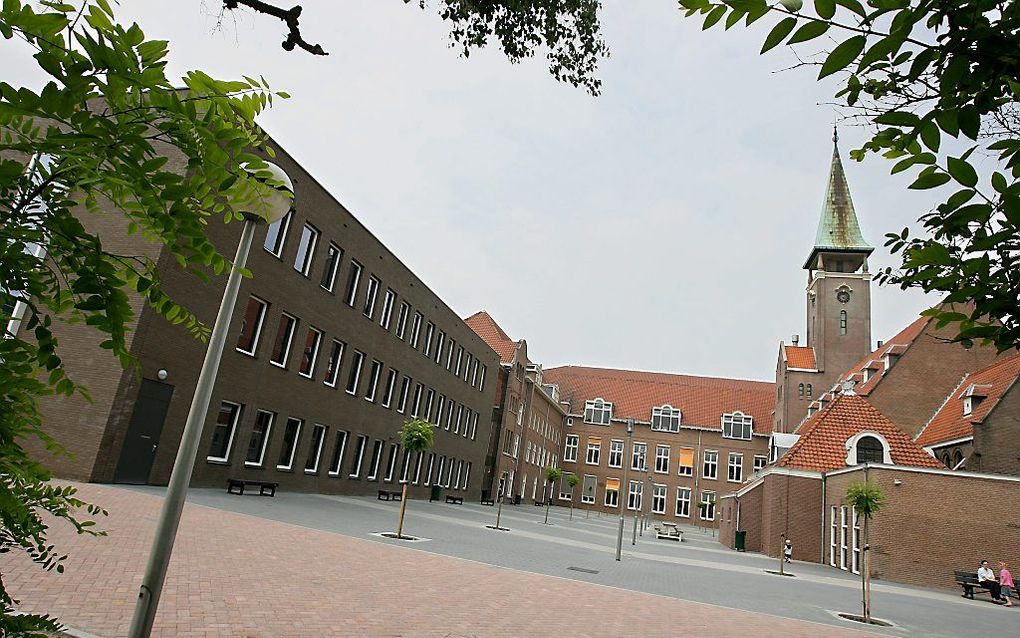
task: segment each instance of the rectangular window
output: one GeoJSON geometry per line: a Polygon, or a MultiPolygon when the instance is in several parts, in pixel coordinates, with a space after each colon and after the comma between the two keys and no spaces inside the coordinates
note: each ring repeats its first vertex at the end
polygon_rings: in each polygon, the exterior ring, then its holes
{"type": "Polygon", "coordinates": [[[848,519],[848,510],[846,506],[840,506],[840,562],[839,567],[843,570],[847,570],[848,558],[848,532],[849,528],[848,519]]]}
{"type": "Polygon", "coordinates": [[[396,298],[396,293],[391,289],[387,289],[384,296],[384,300],[380,323],[383,328],[388,331],[391,323],[393,306],[396,298]]]}
{"type": "Polygon", "coordinates": [[[484,386],[486,375],[487,369],[485,365],[482,365],[481,368],[479,381],[478,385],[478,389],[480,392],[484,391],[484,386]]]}
{"type": "Polygon", "coordinates": [[[330,465],[329,474],[333,476],[338,476],[341,470],[348,434],[346,431],[338,430],[336,435],[331,463],[330,465]]]}
{"type": "Polygon", "coordinates": [[[743,455],[739,453],[730,452],[728,456],[728,469],[727,480],[731,482],[741,482],[743,477],[743,455]]]}
{"type": "Polygon", "coordinates": [[[293,213],[289,211],[283,218],[279,219],[268,226],[267,233],[264,243],[264,249],[274,255],[275,257],[280,258],[282,254],[287,232],[293,213]]]}
{"type": "Polygon", "coordinates": [[[359,478],[361,471],[364,452],[367,441],[367,437],[363,435],[358,435],[356,441],[349,474],[349,478],[359,478]]]}
{"type": "Polygon", "coordinates": [[[349,394],[356,395],[359,384],[360,376],[362,369],[365,356],[362,352],[355,350],[353,355],[351,368],[346,388],[346,390],[349,394]]]}
{"type": "Polygon", "coordinates": [[[621,440],[611,440],[608,462],[608,466],[611,468],[621,468],[624,448],[624,442],[621,440]]]}
{"type": "Polygon", "coordinates": [[[601,439],[597,437],[589,437],[587,443],[586,464],[591,465],[598,465],[600,461],[601,443],[601,439]]]}
{"type": "Polygon", "coordinates": [[[395,470],[400,449],[400,444],[391,444],[387,463],[386,472],[384,480],[390,483],[393,479],[395,470]]]}
{"type": "Polygon", "coordinates": [[[476,387],[478,376],[478,369],[479,363],[477,359],[475,359],[472,364],[471,380],[470,383],[471,387],[476,387]]]}
{"type": "Polygon", "coordinates": [[[604,505],[608,507],[619,507],[619,497],[620,479],[608,478],[606,482],[604,505]]]}
{"type": "Polygon", "coordinates": [[[271,428],[275,417],[274,413],[262,410],[257,410],[256,416],[245,460],[245,465],[255,467],[261,467],[264,457],[268,442],[270,438],[271,428]]]}
{"type": "Polygon", "coordinates": [[[470,352],[465,352],[465,361],[463,371],[463,381],[468,382],[470,370],[473,358],[470,352]]]}
{"type": "Polygon", "coordinates": [[[445,368],[449,371],[452,369],[453,357],[456,344],[455,340],[451,337],[448,342],[447,353],[446,357],[445,368]]]}
{"type": "Polygon", "coordinates": [[[307,378],[314,378],[314,368],[323,333],[315,328],[309,327],[303,349],[301,361],[299,367],[299,374],[307,378]]]}
{"type": "Polygon", "coordinates": [[[402,380],[398,402],[397,411],[402,414],[405,413],[411,380],[408,376],[404,376],[402,380]]]}
{"type": "Polygon", "coordinates": [[[368,285],[366,289],[366,293],[365,302],[362,311],[365,316],[370,319],[374,319],[374,312],[379,288],[381,283],[379,279],[373,276],[369,276],[368,285]]]}
{"type": "Polygon", "coordinates": [[[421,473],[423,462],[423,453],[420,452],[416,454],[415,469],[414,479],[411,484],[418,485],[420,481],[421,473]]]}
{"type": "Polygon", "coordinates": [[[586,474],[583,479],[581,497],[581,502],[585,504],[593,504],[596,502],[597,478],[595,475],[586,474]]]}
{"type": "Polygon", "coordinates": [[[453,489],[459,490],[461,486],[461,478],[463,467],[463,461],[458,459],[457,464],[457,468],[454,474],[455,478],[454,480],[453,489]]]}
{"type": "Polygon", "coordinates": [[[454,463],[455,459],[451,457],[449,460],[449,466],[447,476],[445,482],[444,487],[450,488],[454,471],[454,463]]]}
{"type": "Polygon", "coordinates": [[[478,413],[473,413],[470,437],[471,441],[476,439],[477,427],[479,415],[478,413]]]}
{"type": "Polygon", "coordinates": [[[424,387],[422,383],[416,383],[413,397],[411,417],[418,417],[420,414],[422,394],[424,387]]]}
{"type": "Polygon", "coordinates": [[[678,487],[677,489],[675,513],[677,517],[684,517],[686,518],[690,516],[690,508],[691,492],[690,488],[684,487],[678,487]]]}
{"type": "Polygon", "coordinates": [[[413,316],[410,335],[409,344],[412,348],[418,348],[421,325],[423,318],[422,313],[416,311],[413,316]]]}
{"type": "Polygon", "coordinates": [[[702,491],[699,509],[700,516],[702,520],[711,521],[715,520],[715,515],[716,493],[713,491],[702,491]]]}
{"type": "Polygon", "coordinates": [[[383,398],[381,404],[385,408],[390,408],[398,372],[394,369],[390,368],[388,373],[383,398]]]}
{"type": "Polygon", "coordinates": [[[351,307],[355,306],[358,290],[363,269],[362,265],[356,261],[352,260],[349,273],[345,295],[345,303],[351,307]]]}
{"type": "Polygon", "coordinates": [[[313,474],[318,471],[322,447],[326,433],[326,426],[318,424],[314,424],[313,426],[308,455],[304,469],[306,473],[313,474]]]}
{"type": "Polygon", "coordinates": [[[704,453],[703,474],[703,478],[708,479],[717,479],[718,461],[718,451],[710,450],[706,450],[704,453]]]}
{"type": "Polygon", "coordinates": [[[270,361],[274,365],[285,368],[286,366],[293,336],[297,323],[297,319],[283,312],[281,316],[276,336],[270,361]]]}
{"type": "Polygon", "coordinates": [[[319,234],[318,230],[309,224],[305,224],[303,227],[296,256],[294,263],[294,269],[307,277],[310,272],[315,249],[319,234]]]}
{"type": "Polygon", "coordinates": [[[567,435],[565,441],[564,462],[576,462],[577,458],[579,443],[579,435],[567,435]]]}
{"type": "Polygon", "coordinates": [[[445,396],[440,394],[438,399],[434,416],[431,420],[437,427],[441,426],[442,422],[442,417],[444,406],[446,402],[445,396]]]}
{"type": "Polygon", "coordinates": [[[296,451],[303,420],[291,417],[287,419],[283,439],[283,443],[277,466],[277,470],[290,470],[293,465],[293,461],[296,451]]]}
{"type": "Polygon", "coordinates": [[[629,485],[627,509],[630,510],[641,510],[641,504],[643,485],[640,481],[630,481],[629,485]]]}
{"type": "Polygon", "coordinates": [[[445,456],[438,456],[439,460],[437,466],[437,471],[435,475],[434,484],[437,486],[442,486],[442,481],[443,471],[445,467],[445,456]]]}
{"type": "Polygon", "coordinates": [[[320,278],[320,286],[331,293],[334,289],[336,276],[343,252],[337,245],[330,243],[327,250],[327,255],[320,278]]]}
{"type": "Polygon", "coordinates": [[[466,490],[469,488],[470,473],[472,465],[470,461],[466,463],[463,482],[463,489],[466,490]]]}
{"type": "Polygon", "coordinates": [[[838,533],[837,528],[837,507],[832,505],[830,513],[830,536],[829,559],[830,566],[837,567],[837,537],[838,533]]]}
{"type": "Polygon", "coordinates": [[[647,468],[647,461],[646,457],[647,453],[647,447],[646,443],[640,442],[634,442],[632,449],[632,461],[631,468],[632,470],[645,471],[647,468]]]}
{"type": "Polygon", "coordinates": [[[695,453],[694,449],[690,448],[682,448],[679,450],[678,461],[678,476],[693,476],[694,455],[695,453]]]}
{"type": "Polygon", "coordinates": [[[428,358],[431,354],[431,350],[435,329],[435,324],[429,321],[426,326],[423,350],[423,354],[428,358]]]}
{"type": "Polygon", "coordinates": [[[376,480],[378,473],[385,442],[377,439],[374,443],[368,474],[366,477],[367,480],[376,480]]]}
{"type": "Polygon", "coordinates": [[[434,453],[430,453],[428,457],[427,469],[425,478],[424,483],[425,486],[429,486],[431,483],[434,464],[436,455],[434,453]]]}
{"type": "Polygon", "coordinates": [[[667,445],[656,445],[655,466],[654,471],[657,473],[661,473],[665,474],[669,472],[670,447],[667,445]]]}
{"type": "Polygon", "coordinates": [[[401,339],[404,339],[406,328],[408,314],[410,310],[410,306],[405,302],[401,302],[398,312],[396,331],[396,336],[401,339]]]}
{"type": "Polygon", "coordinates": [[[454,423],[454,428],[453,430],[454,434],[459,434],[461,426],[463,414],[464,405],[458,405],[457,408],[456,419],[454,423]]]}
{"type": "Polygon", "coordinates": [[[722,423],[723,437],[744,440],[751,440],[752,434],[753,419],[750,415],[746,415],[738,411],[733,413],[723,414],[722,419],[722,423]]]}
{"type": "Polygon", "coordinates": [[[766,466],[768,460],[766,455],[754,455],[753,462],[753,471],[756,472],[762,469],[766,466]]]}
{"type": "Polygon", "coordinates": [[[435,347],[434,355],[434,359],[435,363],[440,364],[444,345],[446,338],[445,332],[440,330],[437,337],[435,347]]]}
{"type": "Polygon", "coordinates": [[[584,417],[584,422],[599,425],[609,425],[612,417],[613,404],[598,398],[590,401],[586,401],[584,417]]]}
{"type": "Polygon", "coordinates": [[[651,504],[652,513],[657,514],[665,514],[667,490],[667,486],[663,484],[654,484],[652,492],[652,506],[651,504]]]}
{"type": "Polygon", "coordinates": [[[331,387],[335,387],[345,345],[342,341],[333,340],[332,345],[324,378],[324,384],[331,387]]]}
{"type": "Polygon", "coordinates": [[[238,351],[251,356],[255,355],[268,304],[259,298],[251,296],[249,300],[243,317],[241,329],[236,346],[238,351]]]}
{"type": "Polygon", "coordinates": [[[374,402],[376,397],[378,383],[383,363],[376,360],[373,360],[370,367],[370,371],[368,383],[368,388],[366,392],[365,398],[367,401],[374,402]]]}
{"type": "Polygon", "coordinates": [[[213,432],[211,444],[207,460],[224,462],[228,460],[236,427],[242,408],[239,404],[223,401],[220,406],[213,432]]]}
{"type": "Polygon", "coordinates": [[[655,431],[674,432],[679,432],[681,416],[680,410],[675,409],[668,405],[660,407],[655,407],[652,411],[651,430],[655,431]]]}
{"type": "Polygon", "coordinates": [[[432,422],[431,416],[432,412],[432,408],[435,398],[435,389],[429,388],[426,394],[425,404],[422,416],[427,421],[432,422]]]}
{"type": "Polygon", "coordinates": [[[862,540],[861,533],[861,526],[860,517],[856,512],[855,508],[851,506],[852,536],[852,556],[851,571],[856,574],[860,574],[862,540]]]}

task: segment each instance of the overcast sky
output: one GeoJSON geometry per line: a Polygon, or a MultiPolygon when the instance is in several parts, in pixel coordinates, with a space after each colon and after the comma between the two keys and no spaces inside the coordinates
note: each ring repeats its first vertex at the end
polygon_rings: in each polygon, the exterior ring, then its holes
{"type": "MultiPolygon", "coordinates": [[[[815,83],[813,69],[776,72],[796,61],[787,50],[757,55],[769,25],[702,32],[698,21],[683,18],[674,0],[606,1],[602,18],[612,57],[602,64],[603,96],[596,98],[551,79],[543,59],[513,67],[495,48],[462,59],[447,46],[447,28],[435,14],[397,0],[304,1],[305,39],[325,45],[328,58],[281,50],[282,23],[241,11],[214,30],[218,0],[181,0],[177,2],[125,2],[118,11],[140,23],[149,38],[170,39],[172,75],[197,67],[223,78],[260,74],[293,96],[266,113],[261,124],[461,316],[487,309],[513,338],[527,338],[531,357],[545,365],[580,364],[772,380],[779,341],[804,332],[804,261],[813,243],[830,162],[833,83],[815,83]]],[[[931,205],[931,195],[908,192],[906,175],[891,177],[884,159],[853,162],[845,156],[864,139],[864,131],[846,127],[839,132],[847,175],[864,235],[876,248],[871,271],[895,262],[882,247],[885,232],[902,229],[931,205]]],[[[872,339],[888,339],[932,302],[921,295],[875,286],[872,339]]],[[[30,81],[30,67],[3,70],[7,82],[30,81]]]]}

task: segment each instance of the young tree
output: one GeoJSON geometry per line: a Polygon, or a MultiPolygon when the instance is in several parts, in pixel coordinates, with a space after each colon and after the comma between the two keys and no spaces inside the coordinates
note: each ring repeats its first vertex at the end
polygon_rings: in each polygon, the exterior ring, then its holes
{"type": "MultiPolygon", "coordinates": [[[[401,445],[411,456],[423,453],[431,449],[434,441],[434,428],[429,422],[416,418],[405,422],[400,432],[401,445]]],[[[402,530],[404,521],[407,498],[407,481],[402,479],[402,495],[397,534],[397,539],[402,538],[402,530]]]]}
{"type": "Polygon", "coordinates": [[[870,572],[869,524],[873,515],[881,509],[886,502],[886,498],[880,487],[869,481],[853,482],[848,486],[846,497],[847,504],[851,506],[857,516],[863,517],[862,534],[863,538],[861,575],[862,579],[862,602],[864,623],[871,623],[870,572]]]}
{"type": "Polygon", "coordinates": [[[926,311],[940,326],[956,324],[956,341],[988,340],[1001,351],[1020,347],[1020,302],[1016,277],[1020,264],[1020,38],[1020,3],[989,0],[815,0],[810,10],[799,0],[787,0],[771,5],[765,0],[679,0],[687,16],[704,15],[704,26],[749,24],[769,16],[775,22],[763,44],[762,54],[782,44],[799,45],[801,66],[819,66],[819,79],[841,73],[838,94],[846,113],[871,127],[871,138],[851,156],[859,160],[873,152],[895,162],[891,173],[910,171],[917,175],[908,188],[922,190],[951,185],[953,192],[933,210],[918,215],[924,232],[919,235],[908,228],[887,234],[886,246],[903,257],[901,266],[879,272],[878,281],[942,294],[945,305],[926,311]],[[809,43],[824,35],[837,45],[824,51],[809,43]],[[948,136],[959,142],[943,145],[948,136]],[[960,308],[969,303],[972,309],[962,313],[960,308]],[[979,164],[972,157],[989,160],[979,164]]]}
{"type": "Polygon", "coordinates": [[[547,525],[548,521],[549,510],[552,499],[551,495],[555,485],[562,475],[562,470],[548,465],[545,469],[546,476],[549,487],[546,497],[545,510],[545,519],[544,521],[547,525]]]}
{"type": "Polygon", "coordinates": [[[579,479],[576,474],[572,473],[568,475],[567,481],[570,488],[570,520],[572,520],[573,499],[573,495],[574,489],[579,482],[579,479]]]}

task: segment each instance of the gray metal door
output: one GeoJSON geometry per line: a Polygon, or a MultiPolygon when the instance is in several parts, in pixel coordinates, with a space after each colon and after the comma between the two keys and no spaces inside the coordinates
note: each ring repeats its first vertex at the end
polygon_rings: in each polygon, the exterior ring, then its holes
{"type": "Polygon", "coordinates": [[[173,386],[143,378],[114,477],[114,483],[147,484],[166,415],[173,391],[173,386]]]}

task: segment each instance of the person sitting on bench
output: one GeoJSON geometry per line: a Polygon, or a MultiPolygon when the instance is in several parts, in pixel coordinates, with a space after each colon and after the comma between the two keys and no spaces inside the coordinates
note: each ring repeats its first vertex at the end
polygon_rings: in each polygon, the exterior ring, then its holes
{"type": "Polygon", "coordinates": [[[979,582],[979,586],[990,591],[992,599],[997,602],[1002,602],[1001,590],[1001,586],[996,578],[994,573],[990,568],[987,560],[982,560],[979,568],[977,572],[977,577],[979,582]]]}

